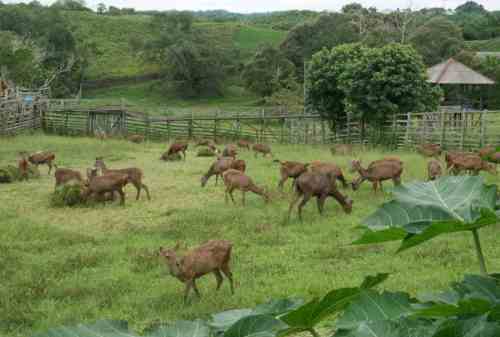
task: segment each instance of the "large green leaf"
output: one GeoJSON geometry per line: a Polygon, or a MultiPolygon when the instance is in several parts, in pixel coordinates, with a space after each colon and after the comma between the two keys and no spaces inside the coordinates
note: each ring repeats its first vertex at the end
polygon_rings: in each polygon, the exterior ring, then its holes
{"type": "Polygon", "coordinates": [[[243,318],[254,314],[253,309],[236,309],[234,310],[230,310],[215,314],[212,315],[212,319],[209,323],[209,325],[219,331],[225,331],[231,326],[238,321],[243,318]]]}
{"type": "Polygon", "coordinates": [[[416,320],[406,320],[402,319],[397,321],[387,320],[372,322],[364,322],[358,325],[355,329],[347,330],[340,330],[335,333],[334,337],[428,337],[432,336],[436,330],[436,326],[430,321],[416,320]]]}
{"type": "Polygon", "coordinates": [[[225,331],[224,336],[225,337],[274,337],[278,331],[283,330],[287,327],[283,322],[270,315],[252,315],[243,318],[238,321],[225,331]]]}
{"type": "Polygon", "coordinates": [[[388,274],[379,274],[375,276],[370,276],[365,279],[360,287],[356,288],[343,288],[331,291],[321,299],[316,298],[309,302],[281,317],[281,318],[289,327],[287,330],[282,332],[283,335],[287,334],[296,333],[303,331],[311,331],[320,322],[326,318],[332,316],[341,312],[351,303],[359,297],[362,291],[374,287],[387,279],[388,274]]]}
{"type": "Polygon", "coordinates": [[[394,189],[393,194],[395,199],[382,205],[376,212],[365,219],[364,225],[368,230],[353,244],[366,244],[397,240],[403,240],[399,251],[415,246],[431,239],[441,234],[474,229],[497,223],[499,218],[494,211],[496,204],[496,186],[486,186],[480,176],[452,176],[443,178],[430,182],[420,182],[399,186],[394,189]]]}
{"type": "Polygon", "coordinates": [[[210,330],[206,323],[200,320],[194,321],[178,321],[174,324],[169,326],[162,326],[146,336],[147,337],[210,337],[210,330]]]}
{"type": "Polygon", "coordinates": [[[463,320],[455,319],[451,319],[443,323],[432,337],[496,337],[500,336],[500,324],[497,322],[489,322],[485,316],[481,316],[463,320]]]}
{"type": "Polygon", "coordinates": [[[66,326],[51,329],[43,333],[36,334],[32,337],[137,337],[138,335],[133,334],[128,327],[128,323],[124,321],[119,321],[101,320],[91,324],[81,324],[70,327],[64,327],[66,326]]]}
{"type": "Polygon", "coordinates": [[[351,304],[337,321],[336,325],[338,329],[353,329],[363,323],[390,320],[395,320],[407,316],[413,312],[410,301],[409,295],[404,293],[395,293],[387,292],[381,293],[371,290],[366,290],[361,293],[358,299],[351,304]]]}
{"type": "Polygon", "coordinates": [[[291,298],[286,299],[272,300],[266,303],[261,304],[256,307],[253,311],[254,314],[268,314],[274,316],[278,316],[284,314],[293,310],[297,308],[303,304],[305,300],[301,299],[291,298]]]}

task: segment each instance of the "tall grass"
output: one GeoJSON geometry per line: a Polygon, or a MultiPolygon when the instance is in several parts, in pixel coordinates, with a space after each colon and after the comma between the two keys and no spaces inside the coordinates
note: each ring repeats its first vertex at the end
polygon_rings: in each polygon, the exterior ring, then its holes
{"type": "MultiPolygon", "coordinates": [[[[303,223],[298,222],[295,212],[288,226],[283,223],[290,198],[290,182],[286,185],[285,194],[277,192],[278,166],[269,159],[255,158],[247,151],[240,156],[247,161],[248,173],[258,185],[269,187],[273,201],[266,206],[259,196],[248,195],[246,207],[225,204],[223,187],[211,180],[204,189],[200,187],[200,178],[214,159],[196,158],[192,146],[185,162],[166,163],[158,160],[167,145],[156,143],[134,144],[117,140],[100,141],[88,138],[67,138],[35,134],[0,140],[0,166],[14,162],[18,151],[52,150],[56,152],[59,166],[84,170],[99,156],[104,156],[109,167],[141,167],[145,173],[145,183],[151,188],[152,200],[134,201],[135,189],[128,185],[126,207],[111,203],[91,207],[69,208],[51,208],[49,203],[55,182],[41,166],[41,179],[0,186],[0,335],[23,336],[55,326],[105,318],[128,320],[134,329],[143,330],[159,322],[206,317],[211,313],[226,309],[252,306],[273,297],[296,296],[311,298],[333,288],[357,284],[366,275],[381,271],[394,274],[383,287],[416,293],[441,288],[451,281],[461,279],[464,273],[476,273],[475,255],[471,254],[473,244],[467,232],[436,239],[422,246],[395,256],[397,244],[354,246],[349,244],[361,234],[356,227],[390,195],[374,196],[368,183],[358,191],[342,190],[354,199],[353,213],[347,216],[332,198],[327,201],[324,217],[318,214],[313,200],[305,207],[303,223]],[[189,247],[217,237],[234,241],[232,265],[237,286],[235,295],[231,297],[227,283],[217,294],[214,280],[210,275],[199,282],[203,298],[185,307],[182,302],[182,284],[168,275],[156,254],[159,246],[172,246],[179,241],[189,247]]],[[[348,156],[332,157],[327,146],[274,146],[273,150],[279,159],[307,161],[312,160],[333,160],[342,167],[350,180],[355,176],[347,171],[348,156]]],[[[483,245],[490,271],[500,270],[499,225],[484,229],[483,245]]],[[[417,153],[395,153],[405,161],[404,181],[425,178],[425,161],[417,153]]],[[[366,163],[388,154],[380,149],[356,154],[366,163]]],[[[500,178],[487,176],[489,181],[498,183],[500,178]]],[[[386,192],[392,183],[385,183],[386,192]]],[[[241,200],[236,191],[236,201],[241,200]]]]}

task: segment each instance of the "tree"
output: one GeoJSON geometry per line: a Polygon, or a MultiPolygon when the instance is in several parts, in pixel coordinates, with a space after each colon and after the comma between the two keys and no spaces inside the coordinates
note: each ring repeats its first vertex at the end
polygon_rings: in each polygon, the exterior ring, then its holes
{"type": "Polygon", "coordinates": [[[85,0],[58,0],[52,4],[52,7],[65,10],[78,11],[91,11],[90,9],[86,7],[86,3],[85,0]]]}
{"type": "Polygon", "coordinates": [[[446,17],[438,16],[431,19],[417,29],[414,35],[409,41],[422,56],[426,65],[433,65],[459,53],[463,46],[463,39],[461,29],[446,17]]]}
{"type": "Polygon", "coordinates": [[[295,73],[294,65],[287,59],[282,52],[268,45],[267,45],[260,48],[256,53],[250,62],[245,65],[242,75],[245,85],[248,89],[263,97],[272,95],[273,93],[281,88],[280,81],[286,80],[294,77],[295,73]]]}
{"type": "Polygon", "coordinates": [[[348,16],[336,13],[322,15],[312,22],[307,22],[297,26],[290,31],[279,48],[284,52],[286,57],[296,66],[299,80],[302,78],[303,72],[304,60],[309,60],[313,54],[319,51],[324,47],[329,48],[345,43],[355,42],[359,40],[359,35],[355,27],[348,16]]]}
{"type": "Polygon", "coordinates": [[[97,7],[97,13],[101,15],[103,15],[107,10],[107,8],[105,4],[103,3],[99,3],[97,7]]]}

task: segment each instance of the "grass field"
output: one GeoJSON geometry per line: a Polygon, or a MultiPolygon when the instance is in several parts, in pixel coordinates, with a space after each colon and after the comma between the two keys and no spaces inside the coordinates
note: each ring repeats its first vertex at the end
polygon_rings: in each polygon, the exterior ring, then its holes
{"type": "MultiPolygon", "coordinates": [[[[394,254],[397,244],[358,246],[349,244],[361,234],[356,227],[389,196],[374,196],[368,183],[358,191],[343,190],[354,199],[353,213],[347,216],[332,198],[327,201],[324,216],[318,216],[313,200],[305,208],[303,224],[297,221],[295,213],[289,225],[283,223],[291,195],[277,192],[278,166],[268,159],[254,159],[250,153],[243,152],[241,157],[247,161],[248,173],[258,185],[267,186],[274,198],[268,206],[257,196],[248,194],[246,207],[225,205],[223,188],[210,180],[206,188],[200,188],[200,178],[214,159],[196,158],[192,147],[185,162],[165,163],[157,159],[167,146],[159,143],[134,144],[117,140],[100,141],[88,138],[67,138],[35,134],[0,140],[0,165],[14,163],[18,151],[52,150],[56,152],[59,166],[83,170],[93,164],[95,156],[104,156],[110,167],[140,166],[145,172],[145,183],[151,188],[152,200],[134,201],[135,190],[128,185],[126,207],[112,204],[75,208],[51,208],[49,202],[55,180],[48,176],[46,167],[41,167],[41,179],[0,186],[0,335],[23,336],[51,327],[105,318],[127,320],[134,329],[141,331],[157,323],[201,317],[227,309],[252,306],[272,298],[295,296],[310,298],[337,287],[357,285],[365,275],[389,271],[392,275],[383,288],[408,291],[413,294],[444,288],[451,281],[461,279],[464,273],[478,273],[471,236],[463,232],[440,238],[398,255],[394,254]],[[232,267],[237,284],[236,294],[231,297],[227,283],[215,294],[215,280],[209,276],[198,281],[203,298],[185,307],[182,302],[183,284],[169,276],[156,255],[159,246],[172,246],[177,242],[190,246],[215,238],[229,239],[234,243],[232,267]]],[[[276,146],[272,147],[277,158],[291,160],[333,160],[346,170],[349,157],[333,157],[326,146],[276,146]]],[[[500,271],[499,225],[481,230],[483,247],[490,271],[500,271]]],[[[425,160],[413,153],[397,153],[405,162],[404,181],[421,180],[425,175],[425,160]]],[[[379,150],[356,154],[366,162],[387,154],[379,150]]],[[[490,182],[500,182],[498,177],[486,176],[490,182]]],[[[346,172],[349,180],[355,176],[346,172]]],[[[290,181],[284,191],[290,191],[290,181]]],[[[386,192],[391,184],[386,182],[386,192]]]]}

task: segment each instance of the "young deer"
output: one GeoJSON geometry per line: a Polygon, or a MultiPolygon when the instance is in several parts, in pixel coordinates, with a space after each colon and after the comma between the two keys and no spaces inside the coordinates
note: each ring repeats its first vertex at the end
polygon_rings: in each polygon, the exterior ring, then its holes
{"type": "Polygon", "coordinates": [[[333,163],[330,163],[318,161],[314,161],[312,162],[311,163],[311,171],[314,172],[318,173],[327,174],[331,173],[335,178],[341,182],[343,187],[346,188],[349,186],[346,180],[340,167],[333,163]]]}
{"type": "Polygon", "coordinates": [[[171,275],[185,284],[184,298],[184,302],[187,302],[190,290],[193,289],[198,297],[202,297],[196,285],[196,280],[206,274],[213,273],[217,282],[217,290],[219,290],[223,282],[223,273],[230,282],[231,293],[234,294],[234,290],[233,277],[229,265],[231,257],[232,243],[225,240],[211,240],[194,249],[186,253],[182,258],[177,255],[178,245],[172,249],[165,249],[161,246],[159,250],[159,255],[164,258],[168,269],[171,275]]]}
{"type": "Polygon", "coordinates": [[[73,180],[83,183],[83,178],[80,172],[74,170],[63,168],[57,168],[55,172],[55,188],[63,184],[65,184],[73,180]]]}
{"type": "Polygon", "coordinates": [[[476,154],[472,154],[470,155],[462,156],[454,158],[450,169],[453,173],[457,174],[463,171],[467,171],[472,174],[478,175],[480,171],[486,171],[493,175],[497,175],[496,166],[493,164],[483,160],[476,154]]]}
{"type": "Polygon", "coordinates": [[[245,140],[239,140],[237,144],[239,146],[237,147],[243,148],[249,150],[250,150],[251,143],[249,141],[245,140]]]}
{"type": "Polygon", "coordinates": [[[172,144],[171,145],[168,150],[167,154],[168,156],[179,153],[182,153],[184,160],[186,160],[186,153],[189,144],[184,142],[176,142],[172,144]]]}
{"type": "Polygon", "coordinates": [[[87,201],[89,197],[94,194],[98,200],[105,200],[105,194],[109,193],[114,194],[114,192],[118,192],[120,196],[120,204],[123,205],[125,204],[125,195],[123,189],[128,182],[128,174],[113,173],[100,176],[97,176],[97,168],[92,170],[88,168],[87,173],[89,179],[82,193],[82,197],[87,201]]]}
{"type": "Polygon", "coordinates": [[[252,148],[256,158],[259,152],[260,153],[265,157],[268,155],[273,156],[271,149],[268,145],[264,144],[254,144],[252,148]]]}
{"type": "Polygon", "coordinates": [[[428,172],[428,180],[431,181],[432,181],[438,178],[442,175],[442,168],[440,162],[436,160],[432,160],[428,162],[427,170],[428,172]]]}
{"type": "Polygon", "coordinates": [[[21,157],[19,161],[18,162],[18,168],[21,178],[21,180],[28,180],[28,175],[29,163],[27,159],[26,158],[26,154],[25,152],[21,152],[20,155],[21,157]]]}
{"type": "Polygon", "coordinates": [[[28,160],[29,162],[37,167],[42,164],[46,164],[49,168],[48,174],[50,175],[53,165],[56,169],[57,167],[58,166],[54,163],[55,159],[55,154],[51,152],[43,151],[39,152],[29,155],[28,160]]]}
{"type": "Polygon", "coordinates": [[[319,213],[323,214],[325,200],[330,196],[334,197],[342,207],[345,213],[349,214],[352,210],[353,201],[339,192],[336,186],[335,177],[332,173],[323,174],[315,172],[306,172],[299,177],[296,182],[296,196],[289,206],[287,221],[288,221],[293,210],[298,201],[303,198],[298,206],[298,215],[301,222],[302,220],[302,209],[313,196],[317,198],[317,205],[319,213]]]}
{"type": "Polygon", "coordinates": [[[146,192],[148,200],[151,200],[149,190],[147,186],[142,182],[143,177],[143,173],[141,169],[137,168],[113,169],[108,169],[106,166],[102,157],[96,157],[95,168],[100,168],[103,175],[114,174],[124,174],[128,176],[128,181],[133,184],[137,191],[136,200],[139,200],[140,196],[141,189],[144,189],[146,192]]]}
{"type": "Polygon", "coordinates": [[[356,180],[352,182],[352,186],[353,190],[357,190],[362,182],[366,180],[372,182],[375,195],[377,192],[379,186],[382,191],[382,182],[386,180],[393,180],[394,185],[401,185],[401,175],[403,171],[403,166],[396,161],[392,161],[372,162],[367,169],[363,168],[359,160],[353,160],[352,163],[353,168],[358,172],[360,176],[356,180]]]}
{"type": "Polygon", "coordinates": [[[293,179],[292,188],[295,186],[296,180],[300,175],[306,172],[309,165],[309,163],[303,163],[292,161],[286,161],[274,160],[274,162],[280,163],[280,174],[281,178],[278,184],[278,189],[282,190],[285,183],[289,178],[293,179]]]}
{"type": "Polygon", "coordinates": [[[232,144],[228,144],[224,149],[222,155],[224,157],[231,157],[234,159],[236,158],[237,154],[237,149],[236,145],[232,144]]]}
{"type": "Polygon", "coordinates": [[[441,146],[438,144],[421,144],[416,147],[417,152],[421,154],[426,157],[433,157],[437,158],[441,155],[442,151],[441,146]]]}
{"type": "Polygon", "coordinates": [[[206,183],[207,183],[211,176],[215,175],[216,177],[215,185],[217,186],[219,176],[222,176],[225,171],[229,169],[233,169],[237,170],[241,172],[245,172],[246,168],[246,164],[244,160],[235,160],[231,157],[220,157],[214,162],[213,162],[206,174],[202,176],[201,181],[201,187],[205,187],[206,183]]]}
{"type": "Polygon", "coordinates": [[[247,176],[240,171],[233,169],[227,169],[223,174],[224,183],[226,187],[225,194],[225,198],[226,204],[228,201],[228,193],[234,205],[235,201],[233,195],[234,190],[237,189],[242,192],[242,205],[245,205],[245,198],[246,192],[250,191],[254,193],[263,197],[266,203],[269,202],[270,199],[268,195],[265,191],[254,184],[251,178],[247,176]]]}

